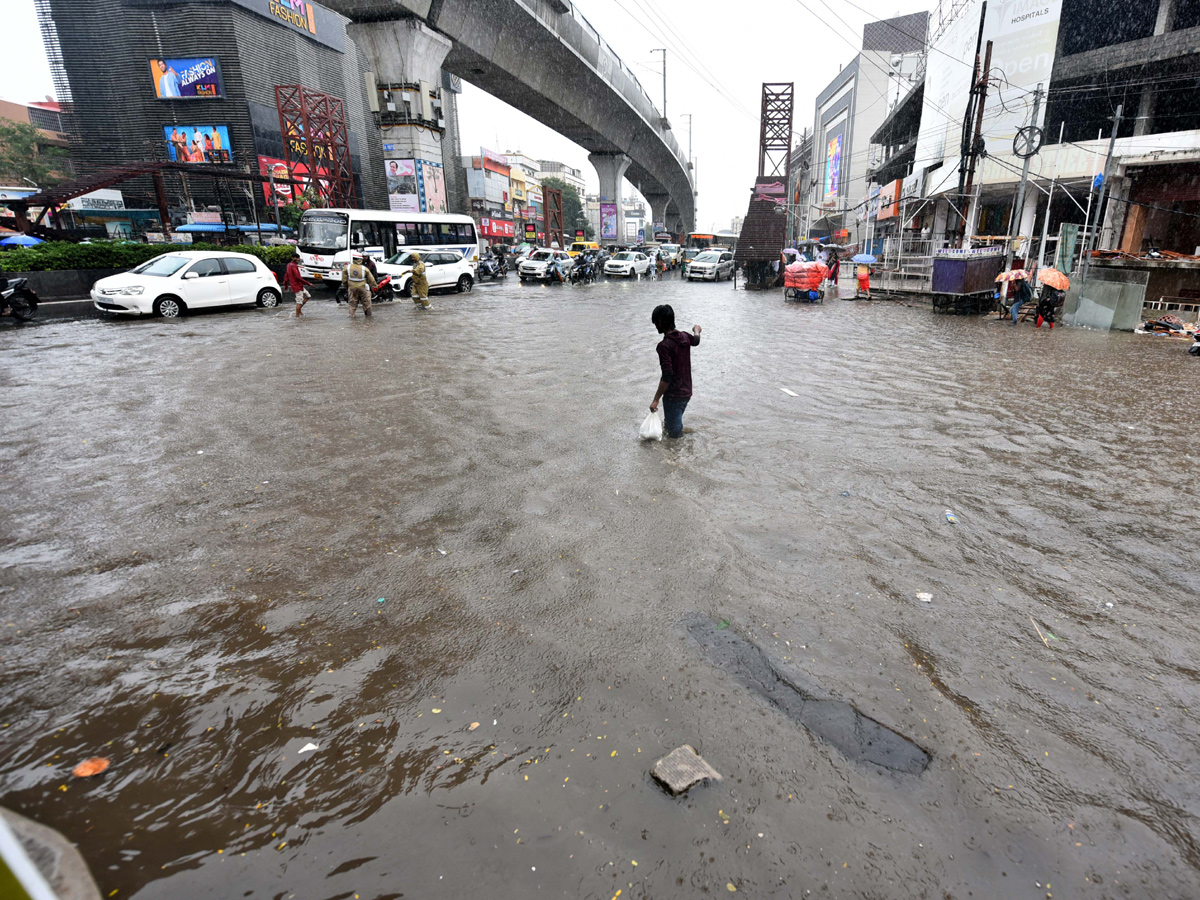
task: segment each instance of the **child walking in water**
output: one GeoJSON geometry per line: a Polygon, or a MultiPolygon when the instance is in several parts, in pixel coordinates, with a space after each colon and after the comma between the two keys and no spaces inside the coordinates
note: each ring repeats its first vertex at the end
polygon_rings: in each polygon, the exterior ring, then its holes
{"type": "Polygon", "coordinates": [[[666,433],[668,437],[679,438],[684,432],[682,421],[683,414],[692,396],[690,348],[699,344],[701,329],[700,325],[694,325],[691,334],[675,330],[675,315],[670,305],[660,305],[653,310],[652,322],[663,338],[656,347],[662,375],[649,410],[657,411],[660,398],[663,402],[666,433]]]}

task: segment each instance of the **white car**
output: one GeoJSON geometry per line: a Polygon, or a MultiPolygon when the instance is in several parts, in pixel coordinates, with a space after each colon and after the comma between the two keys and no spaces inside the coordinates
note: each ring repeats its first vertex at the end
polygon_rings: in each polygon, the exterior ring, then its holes
{"type": "Polygon", "coordinates": [[[521,260],[517,266],[519,278],[522,282],[528,279],[546,279],[549,265],[553,262],[557,262],[564,275],[568,275],[574,263],[573,258],[567,253],[561,250],[541,249],[532,253],[526,258],[521,260]]]}
{"type": "Polygon", "coordinates": [[[667,255],[667,262],[669,266],[674,267],[678,265],[682,260],[682,250],[681,245],[672,243],[665,243],[661,245],[661,250],[667,255]]]}
{"type": "Polygon", "coordinates": [[[710,251],[699,253],[687,266],[687,277],[689,281],[694,279],[720,281],[724,278],[732,277],[734,266],[733,254],[728,251],[710,251]]]}
{"type": "Polygon", "coordinates": [[[644,254],[633,251],[622,251],[614,256],[605,263],[604,268],[605,275],[632,277],[636,275],[644,275],[648,273],[650,268],[650,259],[644,254]]]}
{"type": "Polygon", "coordinates": [[[180,251],[160,255],[126,272],[98,280],[90,292],[95,308],[108,312],[137,315],[155,314],[165,318],[174,318],[184,314],[190,309],[252,303],[265,308],[276,308],[282,300],[281,289],[272,271],[257,257],[232,252],[180,251]]]}
{"type": "Polygon", "coordinates": [[[475,278],[475,268],[470,259],[455,251],[435,250],[424,252],[419,250],[409,249],[400,251],[384,261],[376,264],[379,276],[392,275],[394,289],[403,296],[409,296],[411,292],[412,253],[418,252],[425,267],[425,274],[430,290],[453,288],[460,293],[468,292],[472,289],[475,278]]]}

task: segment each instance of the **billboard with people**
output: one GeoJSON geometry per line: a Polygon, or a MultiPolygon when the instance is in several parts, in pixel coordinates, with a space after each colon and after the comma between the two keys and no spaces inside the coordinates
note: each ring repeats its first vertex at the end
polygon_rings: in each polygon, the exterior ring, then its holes
{"type": "Polygon", "coordinates": [[[155,58],[150,61],[150,68],[157,99],[215,99],[223,96],[219,65],[215,56],[190,58],[155,58]]]}
{"type": "Polygon", "coordinates": [[[618,239],[618,225],[617,204],[613,203],[602,203],[600,205],[601,233],[601,240],[606,241],[614,241],[618,239]]]}
{"type": "Polygon", "coordinates": [[[841,185],[841,175],[843,134],[839,133],[829,139],[826,153],[824,183],[824,199],[826,203],[836,202],[841,185]]]}
{"type": "Polygon", "coordinates": [[[232,160],[232,149],[227,125],[169,125],[163,126],[164,135],[169,159],[175,162],[229,164],[232,160]]]}
{"type": "Polygon", "coordinates": [[[385,164],[386,178],[390,209],[396,211],[419,212],[421,207],[414,159],[386,159],[385,164]]]}

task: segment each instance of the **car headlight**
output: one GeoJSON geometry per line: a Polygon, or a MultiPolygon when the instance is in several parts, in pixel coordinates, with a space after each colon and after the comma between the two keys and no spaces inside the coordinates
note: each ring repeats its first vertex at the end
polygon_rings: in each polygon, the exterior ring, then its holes
{"type": "Polygon", "coordinates": [[[144,288],[140,286],[132,286],[124,288],[120,291],[121,295],[126,296],[131,296],[140,295],[144,292],[144,288]]]}

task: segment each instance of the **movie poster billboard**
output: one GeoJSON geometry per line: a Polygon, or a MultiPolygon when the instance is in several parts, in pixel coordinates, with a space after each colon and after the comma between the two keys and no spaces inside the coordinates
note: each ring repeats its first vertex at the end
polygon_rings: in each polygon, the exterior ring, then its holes
{"type": "Polygon", "coordinates": [[[386,159],[385,165],[389,203],[389,208],[393,211],[415,212],[422,211],[417,180],[415,159],[386,159]]]}
{"type": "Polygon", "coordinates": [[[164,135],[169,159],[176,162],[229,164],[232,159],[232,149],[227,125],[204,124],[202,125],[169,125],[163,126],[164,135]]]}
{"type": "Polygon", "coordinates": [[[600,207],[601,231],[601,240],[606,241],[614,241],[618,239],[618,225],[617,204],[613,203],[607,203],[601,202],[600,207]]]}
{"type": "Polygon", "coordinates": [[[447,202],[443,168],[441,163],[424,160],[415,160],[418,177],[418,184],[421,200],[421,211],[435,213],[447,213],[447,202]]]}
{"type": "Polygon", "coordinates": [[[214,56],[190,58],[153,58],[149,64],[157,99],[213,99],[223,97],[223,92],[218,61],[214,56]]]}
{"type": "Polygon", "coordinates": [[[842,159],[843,135],[839,133],[829,139],[826,153],[824,183],[824,203],[836,203],[841,185],[840,179],[842,159]]]}

